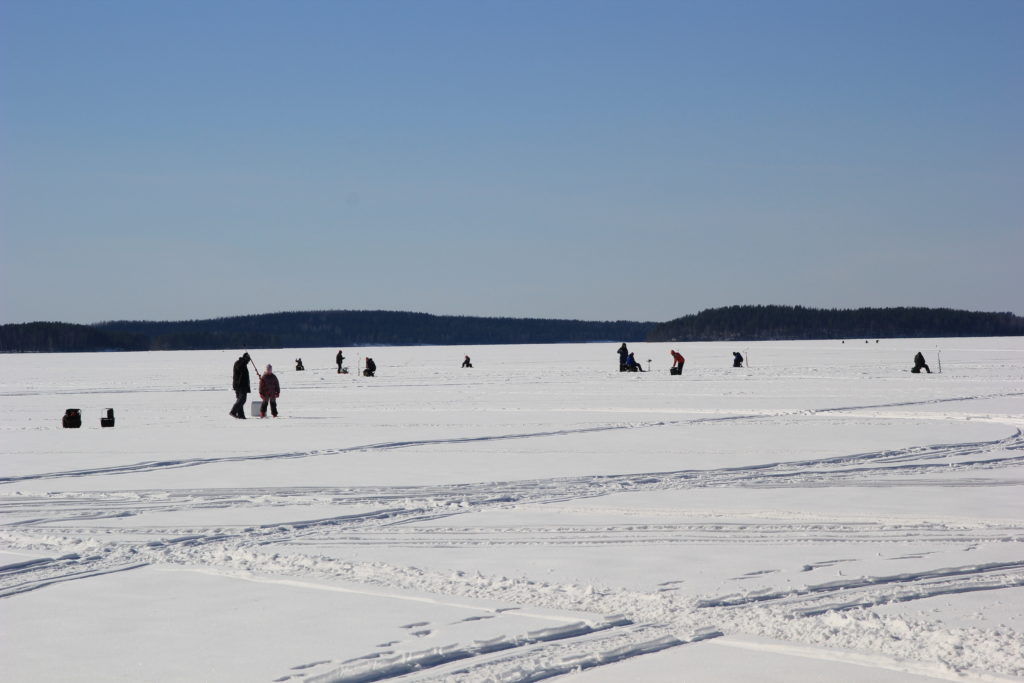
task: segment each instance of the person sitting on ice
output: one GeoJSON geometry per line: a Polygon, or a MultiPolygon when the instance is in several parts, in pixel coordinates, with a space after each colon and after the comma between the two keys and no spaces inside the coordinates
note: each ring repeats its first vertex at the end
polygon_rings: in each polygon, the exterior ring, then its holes
{"type": "Polygon", "coordinates": [[[626,359],[625,367],[626,371],[631,372],[643,372],[641,365],[635,360],[634,353],[630,352],[626,359]]]}
{"type": "Polygon", "coordinates": [[[734,358],[733,365],[734,368],[738,368],[743,367],[744,360],[742,355],[738,351],[733,353],[734,358]]]}
{"type": "Polygon", "coordinates": [[[471,368],[473,367],[469,356],[465,354],[464,360],[461,367],[464,368],[471,368]]]}
{"type": "Polygon", "coordinates": [[[911,372],[916,374],[920,372],[922,368],[929,374],[931,374],[929,366],[926,363],[922,353],[918,352],[914,358],[914,366],[911,372]]]}
{"type": "Polygon", "coordinates": [[[304,366],[301,358],[297,358],[296,361],[296,371],[304,371],[304,366]]]}
{"type": "Polygon", "coordinates": [[[367,377],[375,377],[376,365],[372,358],[367,357],[365,363],[365,368],[362,374],[367,377]]]}

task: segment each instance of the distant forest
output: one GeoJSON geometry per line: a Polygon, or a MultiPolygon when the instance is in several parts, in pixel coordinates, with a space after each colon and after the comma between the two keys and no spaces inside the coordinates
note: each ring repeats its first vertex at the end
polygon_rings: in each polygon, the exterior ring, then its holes
{"type": "Polygon", "coordinates": [[[663,323],[622,321],[596,322],[573,320],[438,316],[422,313],[379,311],[320,311],[280,313],[177,322],[121,321],[85,325],[51,322],[0,325],[0,352],[55,352],[229,349],[438,345],[533,344],[582,342],[709,341],[805,339],[1024,336],[1024,318],[1008,313],[970,312],[950,309],[910,308],[815,309],[789,306],[734,306],[706,310],[663,323]]]}
{"type": "Polygon", "coordinates": [[[575,320],[498,318],[458,316],[438,316],[421,313],[381,311],[313,311],[268,314],[179,322],[120,321],[84,325],[44,322],[0,326],[0,352],[58,352],[120,350],[190,350],[213,349],[342,347],[404,345],[439,345],[534,344],[603,341],[642,341],[657,323],[651,322],[591,322],[575,320]]]}
{"type": "Polygon", "coordinates": [[[658,325],[647,335],[647,341],[704,341],[881,338],[960,337],[1015,336],[1024,335],[1024,318],[1010,313],[973,312],[943,308],[907,308],[815,309],[796,306],[770,306],[735,306],[705,310],[658,325]]]}

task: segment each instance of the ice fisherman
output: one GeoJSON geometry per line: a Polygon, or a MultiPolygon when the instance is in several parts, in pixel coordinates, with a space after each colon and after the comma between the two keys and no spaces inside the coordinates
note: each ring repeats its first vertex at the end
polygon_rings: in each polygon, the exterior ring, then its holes
{"type": "Polygon", "coordinates": [[[247,397],[251,390],[248,367],[250,360],[250,355],[246,351],[234,364],[232,386],[236,396],[236,401],[231,410],[230,415],[239,419],[245,419],[244,407],[247,397]]]}
{"type": "Polygon", "coordinates": [[[278,417],[277,403],[277,399],[280,395],[280,387],[279,380],[273,372],[272,365],[268,364],[264,373],[260,376],[259,387],[259,393],[262,400],[260,411],[260,417],[265,418],[269,402],[271,413],[274,418],[278,417]]]}
{"type": "Polygon", "coordinates": [[[337,373],[342,375],[343,369],[343,365],[344,357],[341,349],[340,348],[336,355],[337,373]]]}
{"type": "Polygon", "coordinates": [[[685,362],[685,358],[676,350],[670,350],[670,354],[673,359],[673,365],[671,369],[672,374],[681,374],[685,362]]]}
{"type": "Polygon", "coordinates": [[[623,372],[627,370],[627,361],[630,354],[627,347],[626,343],[622,343],[617,352],[619,356],[619,371],[623,372]]]}
{"type": "Polygon", "coordinates": [[[920,372],[922,368],[929,374],[931,374],[930,368],[926,363],[923,354],[919,351],[914,357],[914,366],[911,372],[916,374],[920,372]]]}
{"type": "Polygon", "coordinates": [[[367,357],[365,363],[365,368],[362,374],[367,377],[375,377],[376,365],[372,358],[367,357]]]}
{"type": "Polygon", "coordinates": [[[461,367],[464,368],[473,368],[470,357],[467,355],[465,355],[464,360],[461,367]]]}
{"type": "Polygon", "coordinates": [[[630,352],[627,356],[625,365],[626,371],[631,372],[644,372],[640,364],[635,360],[634,353],[630,352]]]}
{"type": "Polygon", "coordinates": [[[734,359],[733,360],[733,367],[738,368],[743,367],[744,360],[742,355],[738,352],[733,352],[734,359]]]}
{"type": "Polygon", "coordinates": [[[296,371],[304,371],[304,366],[301,358],[297,358],[296,361],[296,371]]]}

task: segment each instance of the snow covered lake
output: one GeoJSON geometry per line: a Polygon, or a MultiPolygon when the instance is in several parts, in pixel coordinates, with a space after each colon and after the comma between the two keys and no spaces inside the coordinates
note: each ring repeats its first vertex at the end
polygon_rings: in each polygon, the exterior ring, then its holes
{"type": "Polygon", "coordinates": [[[0,663],[5,681],[534,681],[560,677],[578,682],[1022,680],[1024,669],[1024,338],[629,345],[650,373],[618,373],[615,343],[585,345],[345,348],[352,374],[335,372],[335,349],[249,350],[259,369],[272,362],[282,385],[279,419],[231,419],[231,369],[239,351],[0,355],[0,663]],[[377,377],[365,379],[353,370],[366,354],[378,363],[377,377]],[[60,428],[66,408],[82,409],[82,429],[60,428]],[[687,358],[682,376],[669,376],[670,347],[687,358]],[[916,351],[922,351],[934,374],[909,373],[916,351]],[[731,368],[733,350],[748,356],[749,367],[731,368]],[[112,407],[117,426],[104,430],[98,421],[112,407]],[[465,353],[476,367],[459,368],[465,353]]]}

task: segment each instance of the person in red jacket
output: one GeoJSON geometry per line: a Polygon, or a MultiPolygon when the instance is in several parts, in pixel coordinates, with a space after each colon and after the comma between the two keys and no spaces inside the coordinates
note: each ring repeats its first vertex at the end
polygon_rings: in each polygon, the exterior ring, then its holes
{"type": "Polygon", "coordinates": [[[675,350],[671,350],[670,353],[673,358],[673,364],[672,369],[674,372],[674,374],[680,374],[682,369],[685,362],[685,358],[679,353],[675,350]]]}
{"type": "Polygon", "coordinates": [[[271,410],[272,416],[276,418],[278,414],[276,399],[280,396],[280,387],[278,379],[272,372],[272,366],[267,364],[265,373],[261,374],[259,385],[259,391],[262,401],[260,412],[260,417],[265,418],[268,405],[269,404],[271,410]]]}

